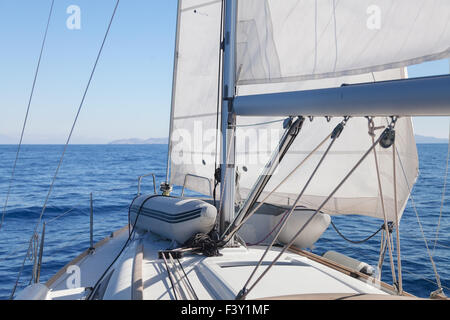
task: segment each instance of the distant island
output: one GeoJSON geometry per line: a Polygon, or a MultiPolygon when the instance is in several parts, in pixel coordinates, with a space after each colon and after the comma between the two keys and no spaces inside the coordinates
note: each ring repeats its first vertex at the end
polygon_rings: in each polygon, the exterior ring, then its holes
{"type": "MultiPolygon", "coordinates": [[[[131,144],[129,145],[135,144],[139,145],[148,144],[167,144],[168,142],[168,138],[151,138],[147,139],[129,138],[131,139],[126,139],[116,140],[109,143],[110,144],[131,144]]],[[[432,137],[430,136],[415,135],[415,139],[417,144],[437,144],[442,143],[446,144],[448,143],[448,139],[432,137]]]]}
{"type": "Polygon", "coordinates": [[[137,144],[141,145],[148,144],[167,144],[168,142],[168,138],[151,138],[147,139],[129,138],[131,139],[126,139],[116,140],[109,143],[110,144],[137,144]]]}
{"type": "Polygon", "coordinates": [[[442,143],[446,144],[448,143],[448,139],[432,137],[419,135],[415,135],[415,139],[417,144],[438,144],[442,143]]]}

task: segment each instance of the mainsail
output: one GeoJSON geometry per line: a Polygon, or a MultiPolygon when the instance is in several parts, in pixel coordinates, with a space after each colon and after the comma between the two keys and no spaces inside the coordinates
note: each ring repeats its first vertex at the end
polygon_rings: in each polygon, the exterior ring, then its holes
{"type": "MultiPolygon", "coordinates": [[[[450,52],[450,2],[443,0],[356,1],[344,0],[305,1],[293,0],[239,0],[238,5],[238,21],[236,39],[236,92],[237,96],[339,87],[343,84],[365,83],[406,78],[406,66],[448,56],[450,52]]],[[[171,183],[183,185],[186,175],[202,176],[207,179],[188,179],[187,188],[209,196],[214,179],[217,145],[218,96],[220,85],[221,1],[182,0],[180,4],[180,15],[176,81],[172,111],[171,183]]],[[[394,220],[393,150],[376,147],[378,167],[373,156],[368,157],[322,210],[331,214],[357,214],[383,218],[377,169],[381,180],[384,203],[388,220],[394,220]]],[[[317,208],[372,143],[367,118],[351,118],[308,188],[299,204],[313,209],[317,208]]],[[[236,135],[237,199],[246,197],[282,134],[282,127],[277,118],[238,117],[236,135]],[[262,122],[269,124],[251,126],[262,122]]],[[[418,173],[418,160],[411,119],[403,116],[396,123],[396,170],[397,207],[401,216],[418,173]]],[[[312,122],[307,121],[276,173],[266,187],[263,196],[269,192],[328,135],[342,119],[315,118],[312,122]]],[[[268,199],[269,203],[287,205],[291,204],[312,172],[326,146],[320,149],[282,186],[268,199]]],[[[376,127],[388,125],[389,118],[380,117],[373,119],[376,127]]]]}

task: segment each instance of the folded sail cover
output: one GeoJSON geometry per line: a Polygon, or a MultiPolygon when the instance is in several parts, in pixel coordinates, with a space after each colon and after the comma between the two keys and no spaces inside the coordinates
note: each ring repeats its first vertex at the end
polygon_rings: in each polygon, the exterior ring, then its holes
{"type": "MultiPolygon", "coordinates": [[[[405,67],[426,61],[440,59],[450,55],[450,1],[446,0],[282,0],[239,0],[238,5],[236,75],[238,95],[247,95],[337,87],[344,84],[390,80],[405,78],[405,67]]],[[[171,183],[182,185],[187,174],[206,177],[210,182],[188,176],[187,188],[209,195],[214,177],[217,135],[215,131],[218,110],[221,7],[221,1],[201,0],[181,0],[180,19],[172,120],[171,183]]],[[[301,204],[314,209],[320,204],[371,145],[366,118],[350,119],[342,135],[336,143],[307,190],[301,204]]],[[[236,135],[236,163],[240,176],[237,189],[238,197],[245,198],[282,133],[280,122],[263,126],[238,128],[236,135]]],[[[370,155],[323,210],[331,214],[360,214],[382,218],[383,214],[381,205],[374,156],[370,155]]],[[[410,118],[401,118],[396,126],[398,209],[402,212],[418,173],[417,152],[410,118]]],[[[341,119],[332,119],[330,123],[321,118],[307,123],[264,192],[271,190],[326,137],[341,119]]],[[[325,144],[294,176],[269,199],[270,203],[291,204],[313,170],[326,146],[325,144]]],[[[394,219],[392,149],[377,148],[382,187],[388,219],[394,219]]],[[[277,119],[238,117],[237,125],[245,125],[277,119]]],[[[376,118],[376,126],[386,126],[388,118],[376,118]]]]}

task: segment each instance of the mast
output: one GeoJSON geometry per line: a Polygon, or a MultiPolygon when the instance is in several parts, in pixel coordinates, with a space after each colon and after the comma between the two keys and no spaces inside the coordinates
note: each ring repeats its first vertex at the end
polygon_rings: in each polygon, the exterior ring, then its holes
{"type": "Polygon", "coordinates": [[[223,56],[222,101],[222,110],[221,117],[222,137],[221,160],[222,160],[221,171],[221,208],[219,226],[219,232],[223,233],[229,223],[233,220],[235,208],[235,146],[235,116],[233,113],[233,102],[235,94],[235,76],[236,38],[237,0],[225,0],[225,5],[223,51],[223,56]]]}

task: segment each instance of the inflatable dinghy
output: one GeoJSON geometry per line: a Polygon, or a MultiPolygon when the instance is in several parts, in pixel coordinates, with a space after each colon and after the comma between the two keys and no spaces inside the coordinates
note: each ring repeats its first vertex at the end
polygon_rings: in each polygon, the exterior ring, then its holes
{"type": "Polygon", "coordinates": [[[161,236],[167,239],[174,240],[181,244],[185,243],[189,239],[197,233],[209,233],[214,227],[217,215],[217,209],[212,205],[197,199],[187,199],[157,195],[143,195],[134,199],[130,207],[130,224],[139,230],[139,229],[152,232],[161,236]]]}

